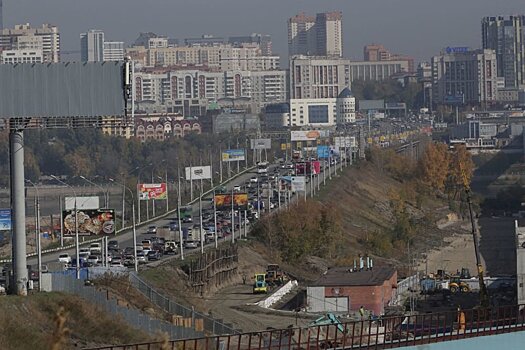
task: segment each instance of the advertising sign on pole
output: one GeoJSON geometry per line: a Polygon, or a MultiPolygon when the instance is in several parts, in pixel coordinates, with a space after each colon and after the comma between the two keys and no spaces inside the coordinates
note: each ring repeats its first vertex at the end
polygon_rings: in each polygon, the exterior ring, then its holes
{"type": "Polygon", "coordinates": [[[140,200],[148,200],[152,199],[159,200],[167,199],[167,183],[151,184],[147,184],[141,183],[143,184],[138,184],[138,195],[140,200]]]}
{"type": "Polygon", "coordinates": [[[185,174],[186,180],[200,180],[211,179],[211,167],[209,166],[194,166],[192,167],[186,167],[185,170],[185,174]]]}
{"type": "Polygon", "coordinates": [[[306,189],[306,185],[305,176],[292,176],[291,179],[291,190],[294,192],[304,192],[306,189]]]}
{"type": "Polygon", "coordinates": [[[319,139],[328,137],[330,133],[326,130],[307,130],[305,131],[291,131],[291,141],[314,141],[319,139]]]}
{"type": "Polygon", "coordinates": [[[100,209],[99,196],[82,196],[80,197],[65,197],[65,210],[75,210],[75,200],[76,202],[76,207],[78,210],[83,209],[100,209]]]}
{"type": "MultiPolygon", "coordinates": [[[[78,229],[79,235],[85,236],[96,235],[110,235],[115,234],[115,214],[113,209],[98,209],[94,210],[78,210],[78,229]]],[[[74,210],[65,210],[63,213],[64,223],[64,236],[74,236],[76,231],[75,218],[75,214],[74,210]]]]}
{"type": "Polygon", "coordinates": [[[308,175],[312,174],[316,175],[320,173],[320,161],[310,161],[306,162],[301,162],[295,163],[295,171],[297,175],[308,175]]]}
{"type": "Polygon", "coordinates": [[[271,149],[271,139],[251,139],[250,141],[251,149],[254,150],[271,149]]]}
{"type": "Polygon", "coordinates": [[[7,231],[11,230],[11,209],[0,209],[0,231],[7,231]]]}
{"type": "Polygon", "coordinates": [[[317,146],[317,156],[320,160],[321,159],[329,158],[330,154],[330,147],[326,145],[321,145],[323,146],[317,146]]]}
{"type": "MultiPolygon", "coordinates": [[[[227,211],[231,210],[232,200],[232,194],[216,194],[214,198],[215,202],[216,210],[223,211],[227,211]]],[[[247,210],[248,202],[248,197],[247,193],[234,193],[233,197],[233,201],[234,209],[243,211],[247,210]]]]}
{"type": "Polygon", "coordinates": [[[336,148],[349,148],[356,147],[356,141],[355,137],[349,136],[346,136],[342,137],[335,137],[334,140],[334,144],[336,148]]]}
{"type": "Polygon", "coordinates": [[[222,152],[222,161],[224,162],[237,161],[244,161],[245,159],[245,154],[244,149],[234,149],[230,150],[226,150],[222,152]]]}

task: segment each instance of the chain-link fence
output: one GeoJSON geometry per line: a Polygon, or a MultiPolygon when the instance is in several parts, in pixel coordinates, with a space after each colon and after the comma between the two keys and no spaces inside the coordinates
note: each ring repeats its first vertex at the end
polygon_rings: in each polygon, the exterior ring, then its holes
{"type": "Polygon", "coordinates": [[[192,327],[197,323],[202,322],[204,331],[210,334],[220,335],[233,334],[240,334],[241,330],[234,329],[232,324],[225,323],[221,320],[213,318],[198,312],[193,309],[175,302],[166,297],[155,290],[144,281],[131,272],[129,275],[130,283],[153,303],[167,312],[185,318],[191,318],[192,327]]]}
{"type": "Polygon", "coordinates": [[[92,286],[86,286],[84,281],[75,279],[74,277],[63,274],[52,274],[52,290],[78,295],[82,298],[96,305],[111,314],[119,316],[126,322],[135,328],[140,329],[152,335],[157,335],[161,332],[166,333],[170,339],[184,339],[204,336],[204,332],[197,331],[193,328],[174,325],[163,320],[153,318],[135,309],[122,306],[114,299],[108,299],[106,293],[98,290],[92,286]]]}

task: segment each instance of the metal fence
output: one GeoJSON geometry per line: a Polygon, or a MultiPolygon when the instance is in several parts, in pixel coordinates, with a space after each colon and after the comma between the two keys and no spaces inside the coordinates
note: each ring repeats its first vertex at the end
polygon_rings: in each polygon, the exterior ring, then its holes
{"type": "Polygon", "coordinates": [[[159,335],[160,332],[166,333],[170,339],[182,339],[200,337],[204,337],[204,332],[200,332],[196,331],[192,328],[177,326],[163,320],[153,318],[135,309],[122,306],[114,299],[108,299],[107,293],[97,290],[97,288],[92,286],[85,286],[84,281],[75,279],[74,277],[67,274],[57,273],[53,273],[51,278],[53,291],[59,291],[77,295],[96,305],[107,312],[119,316],[126,322],[132,326],[145,332],[152,335],[159,335]]]}
{"type": "Polygon", "coordinates": [[[203,320],[204,331],[210,334],[220,335],[229,334],[240,334],[240,331],[234,328],[232,324],[225,323],[221,320],[213,318],[198,312],[191,308],[185,306],[171,300],[154,289],[134,273],[130,273],[129,276],[130,283],[154,304],[161,308],[170,314],[180,315],[184,318],[191,318],[193,327],[195,324],[195,320],[203,320]]]}
{"type": "MultiPolygon", "coordinates": [[[[379,320],[367,320],[302,328],[275,329],[234,335],[207,337],[202,338],[171,341],[161,349],[193,350],[267,350],[340,349],[384,349],[405,347],[491,335],[523,331],[525,330],[525,315],[523,311],[524,305],[514,305],[491,309],[473,309],[461,311],[441,312],[410,316],[400,316],[386,317],[379,320]]],[[[162,343],[158,342],[93,348],[98,350],[149,349],[160,349],[162,343]]]]}
{"type": "Polygon", "coordinates": [[[397,284],[397,288],[395,291],[395,295],[391,302],[390,301],[390,305],[394,305],[399,304],[404,294],[410,291],[414,291],[418,288],[419,278],[418,274],[415,274],[404,279],[397,284]]]}

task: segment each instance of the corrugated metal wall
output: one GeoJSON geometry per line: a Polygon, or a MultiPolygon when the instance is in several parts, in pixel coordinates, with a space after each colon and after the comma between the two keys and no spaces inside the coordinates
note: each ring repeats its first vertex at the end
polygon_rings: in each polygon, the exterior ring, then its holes
{"type": "Polygon", "coordinates": [[[70,62],[66,63],[30,64],[6,64],[0,65],[0,117],[85,117],[108,116],[120,116],[124,114],[124,80],[123,68],[124,62],[99,62],[89,63],[70,62]]]}
{"type": "Polygon", "coordinates": [[[307,308],[309,312],[325,312],[325,287],[307,287],[307,300],[308,308],[307,308]]]}

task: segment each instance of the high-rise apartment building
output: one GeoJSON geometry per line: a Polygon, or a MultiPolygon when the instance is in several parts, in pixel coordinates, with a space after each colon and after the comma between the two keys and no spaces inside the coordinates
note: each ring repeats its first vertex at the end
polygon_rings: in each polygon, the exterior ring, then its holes
{"type": "Polygon", "coordinates": [[[298,55],[315,55],[317,52],[316,42],[317,44],[317,38],[315,30],[315,17],[301,13],[288,19],[288,40],[289,56],[298,55]]]}
{"type": "Polygon", "coordinates": [[[104,61],[104,32],[100,30],[90,30],[86,33],[82,33],[80,36],[81,56],[81,61],[86,62],[97,62],[104,61]]]}
{"type": "Polygon", "coordinates": [[[106,41],[103,46],[103,55],[104,61],[123,61],[124,59],[124,42],[120,42],[106,41]]]}
{"type": "Polygon", "coordinates": [[[350,63],[349,59],[319,57],[295,56],[290,59],[290,97],[293,99],[300,99],[337,98],[340,92],[346,87],[350,87],[351,82],[350,63]]]}
{"type": "Polygon", "coordinates": [[[290,56],[297,55],[326,56],[342,57],[343,52],[342,45],[342,12],[330,12],[326,13],[319,13],[314,17],[301,13],[288,19],[288,43],[290,56]]]}
{"type": "Polygon", "coordinates": [[[44,62],[60,62],[60,35],[57,27],[49,24],[44,24],[38,28],[32,28],[29,23],[21,25],[17,25],[12,29],[7,28],[0,30],[0,51],[9,50],[40,50],[42,53],[44,62]]]}
{"type": "Polygon", "coordinates": [[[322,56],[329,56],[342,57],[343,53],[342,38],[342,13],[338,11],[334,12],[320,13],[316,15],[316,22],[315,27],[317,42],[317,55],[322,56]]]}
{"type": "Polygon", "coordinates": [[[364,61],[368,62],[401,61],[406,61],[408,66],[406,72],[415,72],[414,62],[414,58],[408,56],[392,53],[382,45],[378,44],[369,44],[364,47],[364,61]]]}
{"type": "Polygon", "coordinates": [[[433,100],[437,103],[454,103],[481,104],[491,104],[495,103],[498,97],[497,88],[497,53],[493,50],[475,50],[471,51],[466,48],[447,48],[439,55],[432,57],[433,100]]]}
{"type": "Polygon", "coordinates": [[[486,17],[482,19],[482,39],[483,49],[488,49],[495,50],[497,58],[497,76],[504,78],[506,88],[519,88],[525,85],[525,15],[517,15],[506,18],[501,16],[495,17],[486,17]]]}

